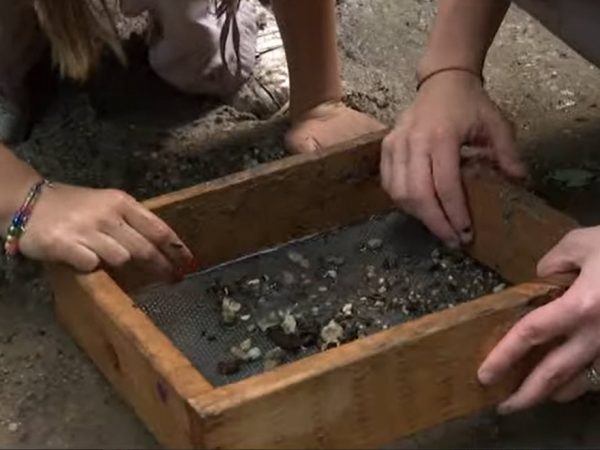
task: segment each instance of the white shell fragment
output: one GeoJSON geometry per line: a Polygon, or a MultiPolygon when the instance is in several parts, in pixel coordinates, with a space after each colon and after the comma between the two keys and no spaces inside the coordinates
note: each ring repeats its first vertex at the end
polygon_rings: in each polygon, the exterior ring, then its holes
{"type": "Polygon", "coordinates": [[[341,340],[343,336],[344,330],[335,320],[331,320],[321,331],[321,337],[326,348],[327,346],[334,345],[339,345],[341,340]]]}
{"type": "Polygon", "coordinates": [[[236,321],[237,315],[240,311],[242,307],[242,305],[228,297],[224,297],[222,301],[222,314],[223,320],[226,324],[230,324],[236,321]]]}
{"type": "Polygon", "coordinates": [[[299,266],[304,269],[309,269],[310,267],[310,261],[301,254],[295,251],[289,251],[287,255],[289,260],[293,263],[299,266]]]}

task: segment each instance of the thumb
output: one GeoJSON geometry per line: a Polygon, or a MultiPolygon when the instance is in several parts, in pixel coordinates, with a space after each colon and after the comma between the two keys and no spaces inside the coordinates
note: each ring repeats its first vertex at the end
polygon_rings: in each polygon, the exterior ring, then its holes
{"type": "Polygon", "coordinates": [[[564,238],[539,261],[537,268],[537,274],[541,277],[545,277],[557,274],[570,272],[578,270],[581,264],[582,251],[581,244],[577,242],[577,239],[572,232],[564,238]]]}
{"type": "Polygon", "coordinates": [[[513,128],[510,123],[498,113],[498,117],[495,117],[488,121],[489,125],[489,131],[492,142],[493,150],[497,161],[501,169],[508,175],[515,178],[524,178],[527,174],[527,170],[525,166],[518,156],[513,128]]]}

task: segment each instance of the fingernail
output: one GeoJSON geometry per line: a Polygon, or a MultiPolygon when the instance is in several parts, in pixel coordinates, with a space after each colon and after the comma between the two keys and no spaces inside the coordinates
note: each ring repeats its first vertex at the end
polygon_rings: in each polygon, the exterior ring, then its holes
{"type": "Polygon", "coordinates": [[[462,230],[460,235],[461,239],[462,244],[469,244],[472,242],[473,238],[473,232],[471,227],[467,227],[462,230]]]}
{"type": "Polygon", "coordinates": [[[478,378],[480,383],[485,386],[492,384],[493,380],[493,376],[492,375],[489,371],[485,370],[479,370],[478,374],[478,378]]]}
{"type": "Polygon", "coordinates": [[[502,415],[506,415],[511,414],[514,410],[513,406],[509,403],[503,403],[499,405],[497,409],[498,414],[502,415]]]}

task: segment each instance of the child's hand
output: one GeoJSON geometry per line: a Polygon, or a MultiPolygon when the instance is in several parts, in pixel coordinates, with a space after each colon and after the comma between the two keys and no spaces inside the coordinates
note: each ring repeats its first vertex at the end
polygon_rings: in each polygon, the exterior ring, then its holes
{"type": "Polygon", "coordinates": [[[414,102],[400,117],[394,129],[383,141],[381,167],[382,185],[396,205],[419,219],[438,237],[452,247],[468,244],[473,237],[471,220],[460,174],[461,148],[467,146],[478,149],[480,154],[497,163],[507,175],[517,177],[525,175],[525,169],[519,160],[512,127],[481,85],[481,80],[469,73],[459,72],[446,72],[433,77],[423,85],[414,102]]]}
{"type": "Polygon", "coordinates": [[[20,240],[20,250],[24,256],[38,260],[66,263],[82,272],[90,272],[102,267],[117,269],[134,266],[146,273],[167,281],[176,281],[184,273],[192,270],[193,256],[176,234],[161,220],[130,196],[120,191],[91,189],[65,185],[57,185],[52,188],[45,188],[33,212],[25,233],[20,240]]]}
{"type": "Polygon", "coordinates": [[[499,412],[506,414],[529,408],[551,398],[560,402],[571,401],[589,391],[600,391],[600,382],[597,376],[600,359],[600,227],[573,230],[538,263],[538,275],[542,277],[564,273],[579,273],[578,278],[563,296],[523,317],[508,333],[489,355],[479,370],[479,380],[486,385],[493,385],[505,377],[515,365],[533,350],[545,345],[554,344],[552,348],[530,373],[511,397],[500,405],[499,412]]]}
{"type": "Polygon", "coordinates": [[[339,102],[322,104],[312,109],[299,118],[293,121],[293,125],[286,137],[287,148],[291,151],[297,153],[309,153],[325,149],[333,145],[353,139],[367,133],[384,130],[385,126],[370,116],[356,111],[339,102]]]}

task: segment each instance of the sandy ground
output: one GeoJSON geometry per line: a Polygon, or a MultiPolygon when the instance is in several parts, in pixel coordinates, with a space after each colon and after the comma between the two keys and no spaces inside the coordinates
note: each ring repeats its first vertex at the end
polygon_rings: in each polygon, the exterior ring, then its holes
{"type": "MultiPolygon", "coordinates": [[[[151,76],[141,53],[136,51],[133,67],[127,74],[109,65],[91,90],[62,84],[31,140],[17,150],[51,178],[94,186],[110,186],[126,189],[143,198],[192,184],[283,156],[280,125],[256,132],[248,131],[262,125],[253,115],[205,100],[180,96],[151,76]]],[[[50,293],[34,268],[26,267],[16,283],[0,282],[0,446],[18,448],[50,447],[65,448],[152,448],[158,445],[54,321],[50,293]]],[[[492,52],[487,78],[493,94],[518,125],[523,149],[532,165],[538,191],[556,205],[576,215],[584,223],[597,223],[595,199],[599,192],[600,156],[595,147],[600,140],[599,73],[520,11],[513,10],[492,52]],[[588,179],[579,189],[567,189],[557,181],[563,174],[556,169],[576,169],[588,179]]],[[[396,112],[408,104],[414,93],[413,70],[434,12],[434,0],[340,0],[340,31],[348,103],[391,124],[396,112]]],[[[595,424],[600,417],[595,397],[566,406],[549,405],[528,413],[499,420],[491,413],[453,423],[401,443],[405,447],[588,447],[600,445],[600,431],[595,424]]]]}

